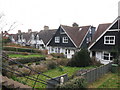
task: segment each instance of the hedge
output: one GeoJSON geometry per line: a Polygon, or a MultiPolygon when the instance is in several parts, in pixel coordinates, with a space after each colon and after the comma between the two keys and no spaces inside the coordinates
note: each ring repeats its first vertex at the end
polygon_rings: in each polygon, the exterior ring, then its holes
{"type": "Polygon", "coordinates": [[[3,50],[8,51],[12,51],[23,52],[36,53],[42,53],[41,50],[39,50],[28,48],[22,48],[10,47],[3,47],[3,50]]]}
{"type": "Polygon", "coordinates": [[[22,58],[16,59],[13,61],[10,61],[9,60],[9,65],[12,65],[17,63],[13,62],[16,61],[21,63],[24,64],[28,63],[41,61],[45,60],[45,57],[32,57],[30,58],[22,58]]]}

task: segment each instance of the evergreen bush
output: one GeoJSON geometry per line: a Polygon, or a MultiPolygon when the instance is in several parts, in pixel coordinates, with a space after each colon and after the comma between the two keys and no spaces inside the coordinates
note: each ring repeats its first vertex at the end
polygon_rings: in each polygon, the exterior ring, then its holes
{"type": "Polygon", "coordinates": [[[89,54],[88,50],[84,49],[81,49],[79,52],[75,53],[75,54],[72,58],[68,63],[67,65],[69,66],[76,67],[85,67],[90,65],[91,59],[89,55],[89,54]]]}

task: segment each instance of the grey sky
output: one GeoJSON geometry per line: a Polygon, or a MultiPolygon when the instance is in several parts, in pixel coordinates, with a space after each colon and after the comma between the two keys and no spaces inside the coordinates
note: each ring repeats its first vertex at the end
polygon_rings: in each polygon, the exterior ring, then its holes
{"type": "MultiPolygon", "coordinates": [[[[120,0],[0,0],[0,12],[3,12],[5,15],[3,19],[5,21],[9,24],[9,25],[15,21],[16,21],[18,25],[15,29],[10,32],[12,33],[16,33],[18,29],[20,29],[25,32],[29,29],[33,29],[33,31],[38,31],[43,29],[44,25],[47,25],[52,29],[58,28],[60,24],[71,26],[73,22],[75,22],[79,24],[79,26],[90,25],[96,26],[101,23],[111,23],[118,15],[118,1],[120,0]]],[[[9,28],[7,27],[3,28],[5,29],[9,28]]]]}

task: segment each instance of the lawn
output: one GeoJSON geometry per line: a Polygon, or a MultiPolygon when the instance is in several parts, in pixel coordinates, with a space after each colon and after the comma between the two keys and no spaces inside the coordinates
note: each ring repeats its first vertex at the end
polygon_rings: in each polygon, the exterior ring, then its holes
{"type": "Polygon", "coordinates": [[[15,54],[9,54],[9,57],[12,58],[22,58],[35,57],[44,57],[44,55],[37,54],[27,55],[15,54]]]}
{"type": "MultiPolygon", "coordinates": [[[[49,76],[52,77],[56,77],[64,74],[68,74],[69,77],[73,75],[75,71],[82,69],[86,69],[95,68],[93,67],[85,67],[87,68],[83,67],[85,68],[79,67],[68,67],[62,66],[63,71],[62,71],[58,68],[50,70],[44,73],[44,74],[49,76]]],[[[26,84],[32,87],[34,83],[33,81],[29,80],[26,82],[26,78],[22,77],[19,77],[18,79],[26,83],[28,83],[26,84]]],[[[46,86],[46,85],[39,83],[37,83],[35,87],[38,88],[45,88],[46,86]]],[[[39,78],[46,81],[46,79],[50,79],[45,77],[45,76],[40,75],[39,78]]],[[[36,77],[38,76],[36,75],[32,75],[36,77]]]]}
{"type": "Polygon", "coordinates": [[[93,83],[88,86],[88,88],[120,88],[120,78],[118,77],[120,77],[118,73],[108,73],[106,74],[93,83]]]}

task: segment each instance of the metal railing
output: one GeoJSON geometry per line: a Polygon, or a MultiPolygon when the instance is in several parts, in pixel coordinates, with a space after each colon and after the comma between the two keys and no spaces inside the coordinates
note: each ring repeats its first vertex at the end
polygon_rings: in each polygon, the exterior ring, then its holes
{"type": "MultiPolygon", "coordinates": [[[[55,79],[54,79],[51,77],[42,73],[43,72],[39,72],[27,66],[26,66],[23,64],[10,58],[9,59],[5,53],[2,54],[2,59],[7,60],[8,60],[17,64],[18,65],[20,65],[25,68],[30,70],[30,71],[27,75],[26,77],[23,72],[20,71],[10,67],[9,64],[7,64],[3,62],[2,61],[2,66],[0,66],[1,69],[6,71],[9,72],[13,73],[18,76],[21,77],[27,78],[26,79],[26,83],[27,81],[27,80],[31,80],[35,82],[34,83],[32,87],[34,89],[36,85],[36,83],[38,83],[46,85],[49,83],[47,82],[46,81],[39,78],[40,74],[41,75],[47,78],[54,80],[59,83],[59,81],[55,79]],[[38,77],[30,76],[31,72],[35,72],[37,76],[38,77]]],[[[55,86],[55,85],[49,82],[50,85],[55,86]]]]}

